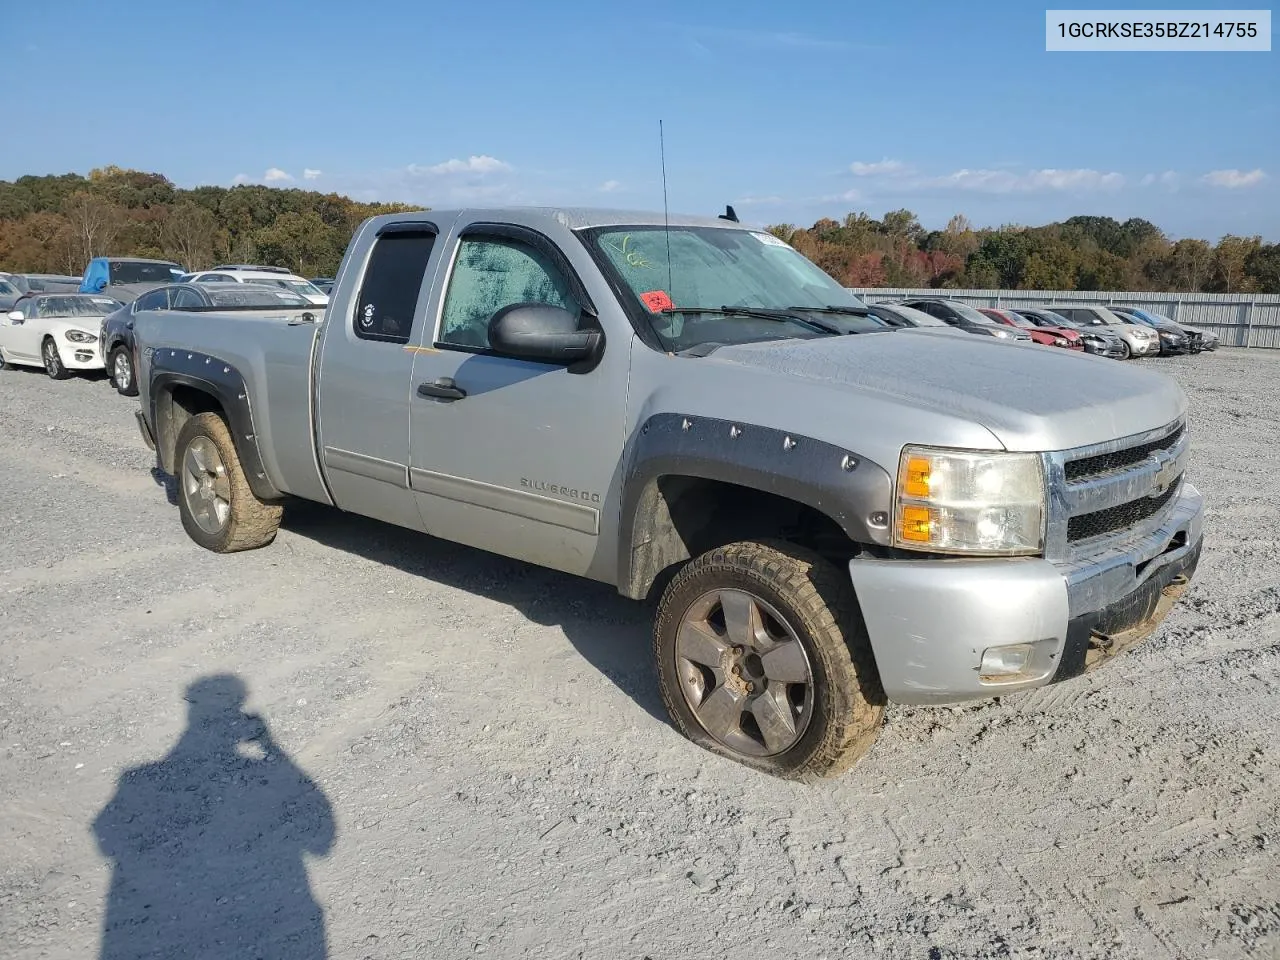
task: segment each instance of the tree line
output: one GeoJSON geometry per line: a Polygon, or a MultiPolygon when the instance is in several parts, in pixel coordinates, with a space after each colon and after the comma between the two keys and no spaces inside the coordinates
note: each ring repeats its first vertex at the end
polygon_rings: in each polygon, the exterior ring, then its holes
{"type": "MultiPolygon", "coordinates": [[[[1081,216],[1039,227],[976,228],[963,215],[954,216],[943,230],[925,230],[912,212],[903,208],[878,219],[852,212],[839,221],[825,217],[807,228],[781,223],[768,228],[846,286],[1205,292],[1280,293],[1280,244],[1264,243],[1259,236],[1224,236],[1214,245],[1199,239],[1172,240],[1147,220],[1081,216]]],[[[193,271],[222,262],[265,263],[289,268],[304,276],[333,275],[358,223],[375,214],[426,209],[406,204],[364,204],[338,194],[250,185],[180,189],[162,175],[110,166],[79,174],[28,176],[0,183],[0,267],[15,272],[81,274],[90,257],[101,255],[151,257],[175,260],[193,271]]]]}
{"type": "Polygon", "coordinates": [[[1062,222],[1035,227],[1011,226],[976,229],[964,215],[953,216],[944,230],[925,230],[912,212],[903,208],[876,220],[864,213],[850,213],[841,221],[824,217],[807,229],[780,223],[767,229],[796,248],[845,286],[860,288],[878,287],[1144,291],[1250,293],[1280,293],[1280,244],[1263,242],[1260,236],[1224,236],[1214,245],[1199,239],[1171,240],[1151,222],[1133,217],[1121,223],[1110,217],[1076,216],[1062,222]]]}
{"type": "Polygon", "coordinates": [[[0,181],[0,268],[15,272],[80,275],[92,256],[131,256],[174,260],[191,270],[206,269],[220,262],[261,263],[287,267],[304,276],[333,276],[355,228],[366,218],[376,214],[424,209],[406,204],[364,204],[336,194],[252,185],[180,189],[162,175],[111,166],[92,170],[87,177],[76,174],[19,177],[15,182],[0,181]]]}

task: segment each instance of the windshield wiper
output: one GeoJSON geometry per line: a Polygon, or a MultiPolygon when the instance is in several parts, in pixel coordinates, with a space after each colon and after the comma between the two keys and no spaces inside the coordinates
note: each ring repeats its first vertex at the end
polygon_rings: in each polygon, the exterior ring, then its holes
{"type": "Polygon", "coordinates": [[[724,305],[719,307],[679,307],[667,308],[659,312],[667,313],[708,314],[708,313],[747,317],[800,324],[825,333],[836,335],[844,335],[843,331],[826,323],[797,315],[786,310],[773,310],[762,308],[744,307],[724,305]]]}
{"type": "Polygon", "coordinates": [[[803,311],[827,314],[843,314],[861,316],[871,315],[868,307],[827,305],[829,306],[795,306],[787,307],[787,311],[803,311]]]}

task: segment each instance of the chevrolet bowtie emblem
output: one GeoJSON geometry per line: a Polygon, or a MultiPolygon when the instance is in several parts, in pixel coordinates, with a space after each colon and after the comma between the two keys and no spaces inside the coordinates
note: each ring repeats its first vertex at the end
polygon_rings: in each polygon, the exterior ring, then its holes
{"type": "Polygon", "coordinates": [[[1157,497],[1165,493],[1174,482],[1178,474],[1178,463],[1176,459],[1171,458],[1166,455],[1154,454],[1150,458],[1159,464],[1159,468],[1152,478],[1152,487],[1148,496],[1157,497]]]}

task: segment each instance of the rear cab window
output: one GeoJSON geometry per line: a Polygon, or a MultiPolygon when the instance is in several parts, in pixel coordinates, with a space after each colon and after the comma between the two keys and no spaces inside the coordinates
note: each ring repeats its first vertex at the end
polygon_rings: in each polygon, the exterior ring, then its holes
{"type": "Polygon", "coordinates": [[[360,339],[404,345],[410,341],[416,307],[430,257],[437,238],[436,229],[427,223],[392,224],[377,237],[370,255],[352,317],[353,332],[360,339]]]}

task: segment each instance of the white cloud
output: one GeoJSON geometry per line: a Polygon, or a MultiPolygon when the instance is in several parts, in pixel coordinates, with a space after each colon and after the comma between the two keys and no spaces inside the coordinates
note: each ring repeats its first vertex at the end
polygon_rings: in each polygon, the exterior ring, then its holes
{"type": "Polygon", "coordinates": [[[425,167],[417,164],[409,164],[408,171],[414,175],[442,176],[464,174],[486,174],[511,171],[510,165],[488,155],[472,155],[467,160],[453,159],[425,167]]]}
{"type": "Polygon", "coordinates": [[[1143,176],[1138,185],[1144,187],[1149,187],[1157,184],[1171,190],[1176,190],[1180,179],[1178,174],[1173,171],[1166,171],[1160,174],[1150,173],[1143,176]]]}
{"type": "Polygon", "coordinates": [[[880,161],[872,162],[855,162],[850,165],[850,171],[857,176],[890,175],[903,172],[906,168],[905,164],[901,161],[885,158],[880,161]]]}
{"type": "Polygon", "coordinates": [[[231,182],[235,185],[241,185],[251,183],[252,179],[248,174],[240,173],[235,176],[231,182]]]}
{"type": "Polygon", "coordinates": [[[1213,186],[1231,189],[1253,187],[1268,178],[1261,168],[1246,172],[1234,169],[1212,171],[1203,177],[1203,181],[1213,186]]]}
{"type": "Polygon", "coordinates": [[[610,179],[602,183],[598,188],[599,192],[610,193],[617,191],[621,186],[620,182],[616,180],[610,179]]]}
{"type": "Polygon", "coordinates": [[[313,180],[318,179],[322,174],[321,170],[309,168],[304,168],[303,174],[304,180],[313,180]]]}
{"type": "Polygon", "coordinates": [[[822,203],[846,202],[856,202],[862,200],[862,195],[860,191],[855,189],[850,189],[838,194],[828,195],[819,198],[822,203]]]}
{"type": "Polygon", "coordinates": [[[964,169],[927,180],[921,185],[991,193],[1020,193],[1050,191],[1091,191],[1113,190],[1123,186],[1125,179],[1121,174],[1114,172],[1105,173],[1090,169],[1048,169],[1034,170],[1019,174],[1005,170],[983,169],[972,170],[964,169]]]}
{"type": "MultiPolygon", "coordinates": [[[[473,155],[465,159],[450,159],[432,164],[414,163],[395,168],[324,174],[325,188],[365,202],[394,201],[418,204],[439,208],[468,205],[496,206],[550,202],[551,197],[546,188],[539,190],[524,177],[516,177],[511,165],[488,155],[473,155]]],[[[591,188],[579,185],[577,199],[582,200],[582,192],[591,188]]]]}
{"type": "Polygon", "coordinates": [[[785,199],[776,195],[769,195],[765,196],[748,196],[732,201],[737,205],[747,206],[754,205],[770,205],[783,203],[785,199]]]}
{"type": "Polygon", "coordinates": [[[262,179],[266,182],[281,182],[294,180],[293,176],[280,168],[272,167],[265,171],[262,179]]]}

